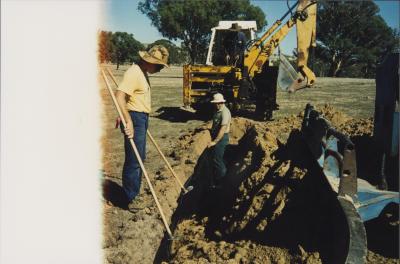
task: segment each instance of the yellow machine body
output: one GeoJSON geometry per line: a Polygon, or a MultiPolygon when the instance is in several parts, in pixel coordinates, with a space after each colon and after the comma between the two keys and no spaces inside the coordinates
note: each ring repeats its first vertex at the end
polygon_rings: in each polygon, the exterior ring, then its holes
{"type": "Polygon", "coordinates": [[[230,91],[233,98],[238,98],[239,82],[242,78],[240,69],[230,66],[194,65],[184,65],[183,70],[183,77],[184,81],[183,86],[183,90],[184,106],[195,106],[207,103],[208,98],[207,96],[212,92],[218,92],[221,86],[226,86],[230,91]],[[191,87],[197,87],[194,89],[191,87]]]}
{"type": "MultiPolygon", "coordinates": [[[[293,91],[299,88],[308,87],[313,85],[316,79],[314,74],[307,66],[308,56],[310,47],[315,45],[316,21],[316,3],[309,0],[301,0],[291,7],[289,11],[280,19],[278,20],[258,39],[251,41],[246,50],[244,57],[243,69],[232,65],[185,65],[183,69],[183,102],[185,107],[193,108],[197,110],[209,102],[210,96],[214,93],[219,92],[223,93],[226,98],[230,108],[239,109],[243,103],[254,103],[257,105],[262,97],[262,103],[261,112],[268,112],[266,115],[272,117],[272,111],[277,110],[276,97],[276,80],[278,72],[277,66],[270,66],[270,60],[275,50],[293,27],[297,25],[297,37],[298,57],[297,66],[302,78],[299,77],[290,89],[293,91]],[[243,79],[249,80],[250,90],[250,95],[246,101],[238,99],[239,89],[243,79]],[[297,9],[291,17],[283,25],[282,21],[297,5],[297,9]]],[[[219,42],[211,40],[213,44],[219,42]]]]}

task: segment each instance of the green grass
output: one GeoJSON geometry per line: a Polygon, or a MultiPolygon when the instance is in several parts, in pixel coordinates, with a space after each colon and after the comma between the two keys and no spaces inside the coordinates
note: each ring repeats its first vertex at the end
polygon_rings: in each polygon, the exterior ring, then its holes
{"type": "Polygon", "coordinates": [[[329,78],[319,78],[315,87],[301,90],[293,94],[289,94],[278,90],[277,101],[280,106],[280,110],[274,113],[275,119],[287,115],[296,114],[303,110],[306,104],[319,105],[329,104],[333,106],[337,109],[352,117],[359,118],[364,118],[373,116],[374,112],[375,88],[375,81],[370,79],[329,78]]]}

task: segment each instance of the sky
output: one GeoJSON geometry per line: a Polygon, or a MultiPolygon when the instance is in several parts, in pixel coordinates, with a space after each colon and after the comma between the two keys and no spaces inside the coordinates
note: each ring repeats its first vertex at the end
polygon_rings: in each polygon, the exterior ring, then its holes
{"type": "MultiPolygon", "coordinates": [[[[159,39],[163,38],[154,26],[151,25],[151,21],[137,9],[139,0],[134,0],[130,1],[126,0],[107,0],[104,7],[105,18],[101,23],[100,30],[113,31],[113,32],[118,31],[132,33],[137,40],[143,43],[151,43],[159,39]]],[[[282,17],[284,13],[288,10],[286,1],[277,1],[251,0],[252,4],[261,8],[266,15],[268,26],[272,25],[276,20],[282,17]]],[[[399,29],[399,25],[400,1],[394,0],[385,0],[381,1],[374,1],[380,7],[380,13],[379,13],[390,27],[399,29]]],[[[282,42],[281,47],[282,51],[287,54],[291,54],[293,49],[296,47],[296,41],[295,30],[292,30],[282,42]]],[[[296,1],[289,1],[291,6],[296,1]]],[[[179,41],[174,43],[179,45],[179,41]]]]}

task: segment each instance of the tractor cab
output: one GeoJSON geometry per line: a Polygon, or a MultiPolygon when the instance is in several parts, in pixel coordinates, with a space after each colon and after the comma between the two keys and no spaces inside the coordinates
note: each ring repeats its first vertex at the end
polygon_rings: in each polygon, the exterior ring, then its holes
{"type": "Polygon", "coordinates": [[[248,42],[255,39],[255,33],[257,29],[256,21],[219,21],[218,27],[214,27],[210,30],[212,32],[206,61],[206,65],[217,66],[222,66],[226,65],[225,58],[226,54],[225,53],[224,41],[228,36],[231,32],[230,28],[232,27],[232,24],[237,23],[241,30],[245,35],[248,42]]]}

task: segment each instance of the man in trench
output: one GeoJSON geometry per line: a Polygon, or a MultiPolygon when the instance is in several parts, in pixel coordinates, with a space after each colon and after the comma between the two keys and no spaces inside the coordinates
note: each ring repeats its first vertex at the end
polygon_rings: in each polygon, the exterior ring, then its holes
{"type": "Polygon", "coordinates": [[[213,174],[211,180],[211,188],[221,188],[220,183],[222,179],[225,175],[227,170],[224,161],[223,156],[224,158],[225,149],[229,142],[229,137],[231,118],[231,114],[229,110],[225,105],[225,100],[222,94],[216,93],[213,97],[212,104],[214,104],[216,111],[213,117],[212,126],[210,132],[212,141],[208,145],[210,155],[210,159],[212,166],[213,174]]]}
{"type": "Polygon", "coordinates": [[[118,103],[121,108],[122,113],[127,123],[125,127],[120,127],[125,135],[124,138],[125,160],[122,173],[122,183],[126,198],[126,203],[128,210],[135,212],[148,206],[145,202],[142,197],[137,198],[140,191],[142,171],[129,140],[133,139],[139,153],[141,159],[145,161],[146,143],[146,136],[149,120],[149,114],[151,110],[151,88],[148,76],[148,73],[153,74],[158,72],[167,65],[169,53],[167,49],[161,45],[155,45],[148,51],[139,51],[140,60],[137,64],[133,64],[125,73],[122,81],[117,89],[116,96],[118,103]]]}

